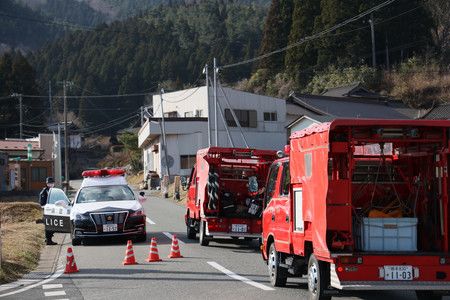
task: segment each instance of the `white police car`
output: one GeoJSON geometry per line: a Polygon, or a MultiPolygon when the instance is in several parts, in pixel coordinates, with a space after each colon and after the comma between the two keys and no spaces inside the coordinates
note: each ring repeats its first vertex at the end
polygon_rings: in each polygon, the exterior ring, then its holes
{"type": "Polygon", "coordinates": [[[85,171],[81,174],[84,178],[80,188],[76,195],[70,211],[70,232],[73,245],[80,245],[83,239],[94,237],[121,237],[134,238],[140,242],[146,241],[146,217],[137,196],[128,185],[124,176],[124,171],[120,169],[102,169],[85,171]]]}

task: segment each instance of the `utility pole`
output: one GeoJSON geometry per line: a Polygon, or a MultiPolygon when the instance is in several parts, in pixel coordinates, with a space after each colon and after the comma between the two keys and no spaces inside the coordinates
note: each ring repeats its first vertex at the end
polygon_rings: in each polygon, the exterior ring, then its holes
{"type": "Polygon", "coordinates": [[[51,85],[51,81],[48,82],[49,86],[49,102],[50,116],[50,120],[53,120],[53,113],[52,96],[51,85]]]}
{"type": "Polygon", "coordinates": [[[369,21],[371,29],[371,33],[372,47],[372,65],[375,69],[376,67],[376,56],[375,49],[376,51],[375,40],[375,34],[374,27],[373,14],[371,14],[370,17],[369,21]]]}
{"type": "Polygon", "coordinates": [[[19,99],[19,131],[20,139],[24,138],[23,137],[23,103],[22,94],[17,93],[13,93],[11,96],[19,99]]]}
{"type": "Polygon", "coordinates": [[[210,106],[209,89],[209,85],[208,68],[208,64],[206,64],[204,69],[205,79],[206,90],[207,102],[208,120],[208,147],[211,147],[211,111],[210,106]]]}
{"type": "Polygon", "coordinates": [[[142,106],[140,107],[140,111],[141,127],[142,127],[144,123],[144,106],[142,106]]]}
{"type": "Polygon", "coordinates": [[[217,108],[218,110],[217,103],[217,61],[215,57],[213,61],[213,65],[214,71],[213,69],[214,75],[213,79],[214,101],[214,113],[215,133],[215,144],[216,148],[219,144],[218,143],[218,119],[217,108]]]}
{"type": "Polygon", "coordinates": [[[20,122],[19,120],[20,126],[20,139],[24,138],[23,137],[23,109],[22,94],[19,94],[19,99],[20,115],[20,122]]]}
{"type": "Polygon", "coordinates": [[[161,89],[160,92],[160,102],[162,118],[161,121],[161,128],[163,147],[162,147],[164,152],[166,168],[166,173],[170,178],[170,171],[168,161],[168,157],[166,141],[165,128],[164,114],[163,103],[163,99],[162,94],[164,93],[164,89],[161,89]]]}
{"type": "Polygon", "coordinates": [[[388,72],[390,69],[390,61],[389,56],[388,39],[387,34],[386,32],[385,39],[385,46],[386,50],[385,48],[386,54],[386,68],[388,72]]]}
{"type": "Polygon", "coordinates": [[[64,80],[63,83],[64,105],[64,143],[65,149],[64,147],[65,158],[64,162],[65,176],[65,188],[66,194],[68,190],[70,185],[69,172],[69,147],[70,147],[68,138],[69,138],[68,134],[68,130],[67,123],[68,123],[67,116],[67,89],[71,83],[71,82],[64,80]]]}

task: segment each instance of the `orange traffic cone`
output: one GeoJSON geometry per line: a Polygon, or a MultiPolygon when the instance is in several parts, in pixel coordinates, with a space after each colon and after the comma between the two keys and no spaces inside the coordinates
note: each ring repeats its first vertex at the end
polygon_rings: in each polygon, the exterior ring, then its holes
{"type": "Polygon", "coordinates": [[[153,262],[162,261],[159,256],[157,247],[157,243],[156,238],[152,238],[150,248],[149,255],[146,261],[149,262],[153,262]]]}
{"type": "Polygon", "coordinates": [[[71,247],[69,247],[67,251],[67,260],[65,269],[64,273],[66,274],[79,272],[79,271],[76,265],[74,255],[71,247]]]}
{"type": "Polygon", "coordinates": [[[136,260],[135,259],[132,242],[133,241],[129,240],[128,239],[127,246],[125,257],[123,261],[123,265],[132,265],[137,264],[136,260]]]}
{"type": "Polygon", "coordinates": [[[178,241],[175,235],[173,235],[171,248],[171,252],[169,256],[167,257],[172,258],[181,258],[183,257],[180,252],[180,247],[179,249],[178,241]]]}

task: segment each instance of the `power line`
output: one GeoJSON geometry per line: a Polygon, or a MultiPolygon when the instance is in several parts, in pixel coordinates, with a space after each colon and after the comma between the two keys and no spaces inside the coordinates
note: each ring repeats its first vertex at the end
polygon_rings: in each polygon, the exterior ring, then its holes
{"type": "Polygon", "coordinates": [[[65,21],[64,22],[50,21],[41,20],[22,16],[13,15],[2,12],[0,12],[0,16],[8,17],[9,18],[23,20],[31,22],[39,23],[47,25],[54,25],[73,28],[77,29],[81,29],[91,31],[95,30],[96,28],[88,26],[73,24],[74,23],[69,23],[65,21]]]}
{"type": "Polygon", "coordinates": [[[128,118],[117,122],[109,125],[107,126],[103,126],[102,128],[98,128],[98,129],[86,132],[78,132],[81,133],[86,134],[90,134],[101,131],[107,129],[108,129],[123,123],[132,119],[139,116],[139,114],[136,114],[128,118]]]}
{"type": "MultiPolygon", "coordinates": [[[[131,94],[124,94],[104,95],[95,95],[75,96],[67,96],[67,99],[73,99],[92,98],[111,98],[130,97],[134,97],[150,95],[149,93],[135,93],[131,94]]],[[[48,95],[44,96],[38,95],[23,95],[24,98],[48,98],[48,95]]],[[[54,95],[56,96],[52,96],[52,98],[62,98],[65,96],[58,95],[54,95]]]]}
{"type": "Polygon", "coordinates": [[[292,48],[296,47],[306,42],[316,39],[336,30],[348,24],[356,21],[392,3],[397,0],[388,0],[365,11],[353,17],[322,31],[313,35],[305,37],[296,42],[279,49],[273,51],[253,58],[230,64],[219,67],[219,69],[225,69],[234,67],[254,62],[271,56],[288,50],[292,48]]]}
{"type": "Polygon", "coordinates": [[[200,88],[201,87],[197,87],[192,93],[185,97],[179,100],[175,101],[169,101],[164,99],[163,101],[169,103],[178,103],[186,100],[196,93],[200,88]]]}

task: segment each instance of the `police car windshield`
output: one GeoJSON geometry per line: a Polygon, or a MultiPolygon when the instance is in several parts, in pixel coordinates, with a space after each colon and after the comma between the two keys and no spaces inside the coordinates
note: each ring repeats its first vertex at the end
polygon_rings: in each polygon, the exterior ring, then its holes
{"type": "Polygon", "coordinates": [[[135,196],[131,190],[128,186],[95,186],[91,187],[86,187],[80,190],[77,199],[76,203],[89,203],[111,201],[122,201],[135,200],[135,196]]]}

